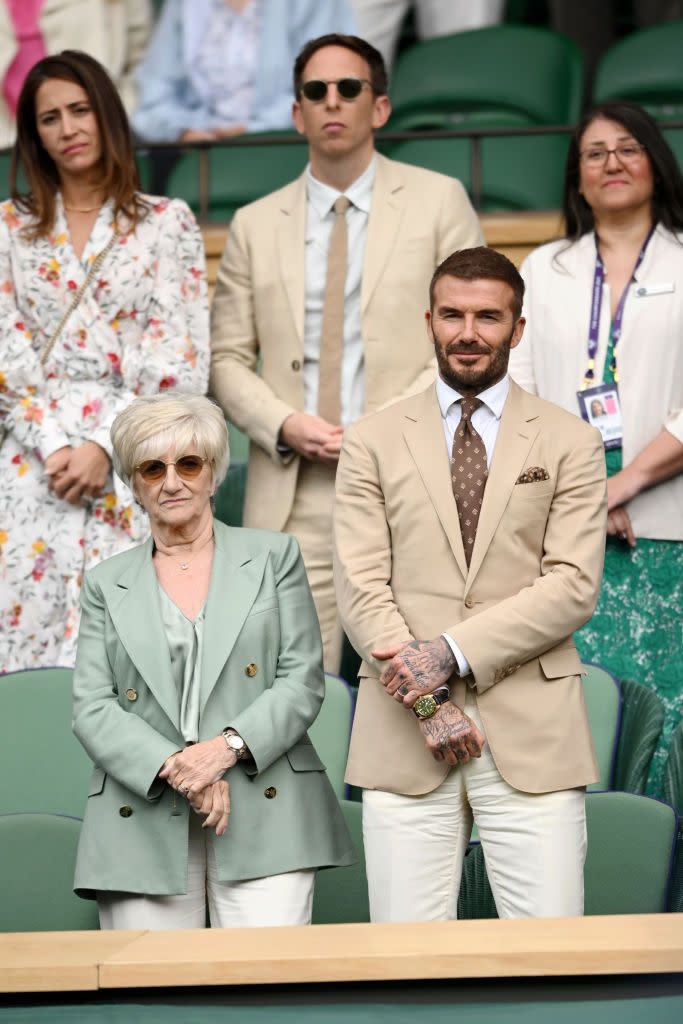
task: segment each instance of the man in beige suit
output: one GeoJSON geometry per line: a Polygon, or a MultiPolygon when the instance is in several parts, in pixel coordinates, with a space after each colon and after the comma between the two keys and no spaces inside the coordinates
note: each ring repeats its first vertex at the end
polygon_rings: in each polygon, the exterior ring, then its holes
{"type": "Polygon", "coordinates": [[[375,152],[374,133],[390,116],[385,69],[379,52],[358,37],[330,35],[310,41],[295,61],[295,128],[308,139],[310,164],[300,179],[239,211],[233,221],[218,276],[212,315],[213,351],[211,389],[229,417],[251,440],[244,524],[292,532],[300,542],[321,625],[327,670],[338,670],[342,638],[332,579],[332,513],[335,474],[344,428],[365,413],[424,387],[434,374],[433,353],[421,328],[424,294],[435,265],[454,248],[479,243],[481,230],[462,185],[454,179],[388,160],[375,152]]]}
{"type": "Polygon", "coordinates": [[[500,917],[581,915],[585,850],[584,787],[598,778],[572,633],[590,617],[597,599],[604,549],[606,496],[604,456],[599,432],[558,407],[521,390],[507,375],[509,352],[523,337],[523,281],[509,259],[482,247],[454,253],[434,272],[427,323],[438,361],[437,385],[360,421],[346,431],[338,472],[335,510],[336,582],[342,622],[363,662],[346,780],[364,788],[364,839],[373,921],[455,918],[462,862],[474,818],[478,827],[500,917]]]}

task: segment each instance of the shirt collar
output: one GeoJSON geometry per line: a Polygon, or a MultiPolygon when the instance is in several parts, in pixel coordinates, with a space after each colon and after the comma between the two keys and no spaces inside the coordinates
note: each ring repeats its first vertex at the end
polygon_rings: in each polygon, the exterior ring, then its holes
{"type": "Polygon", "coordinates": [[[372,193],[377,164],[377,155],[373,154],[371,161],[365,170],[343,193],[321,182],[312,175],[309,163],[306,169],[306,184],[307,198],[318,216],[322,219],[331,211],[335,202],[341,195],[345,195],[355,207],[368,215],[370,209],[372,193]]]}
{"type": "MultiPolygon", "coordinates": [[[[500,419],[509,392],[510,382],[510,376],[506,374],[501,380],[478,394],[477,396],[497,419],[500,419]]],[[[463,397],[459,392],[451,387],[437,373],[436,384],[436,391],[442,418],[446,418],[451,407],[463,397]]]]}

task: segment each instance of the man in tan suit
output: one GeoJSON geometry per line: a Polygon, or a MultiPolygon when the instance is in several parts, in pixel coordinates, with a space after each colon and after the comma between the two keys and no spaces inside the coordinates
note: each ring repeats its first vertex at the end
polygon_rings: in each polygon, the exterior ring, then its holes
{"type": "Polygon", "coordinates": [[[437,385],[360,421],[346,431],[338,470],[335,512],[335,578],[342,622],[363,663],[346,780],[364,788],[364,839],[373,921],[455,918],[462,860],[475,818],[500,917],[581,915],[585,848],[584,787],[598,777],[583,695],[582,668],[571,634],[590,617],[597,599],[604,551],[606,496],[604,456],[599,432],[558,407],[521,390],[507,375],[509,352],[523,337],[523,281],[509,259],[484,247],[454,253],[434,272],[427,323],[438,361],[437,385]]]}
{"type": "Polygon", "coordinates": [[[239,211],[234,218],[217,279],[212,318],[213,351],[211,389],[229,417],[251,440],[244,524],[293,532],[301,546],[321,625],[327,670],[338,670],[342,638],[332,579],[332,513],[335,474],[344,428],[365,413],[424,387],[434,374],[433,353],[421,329],[423,297],[435,265],[454,248],[479,243],[481,230],[462,185],[454,179],[388,160],[375,152],[374,131],[386,123],[390,111],[383,60],[377,50],[356,37],[332,35],[310,41],[296,60],[293,116],[297,130],[308,139],[310,164],[300,179],[239,211]]]}

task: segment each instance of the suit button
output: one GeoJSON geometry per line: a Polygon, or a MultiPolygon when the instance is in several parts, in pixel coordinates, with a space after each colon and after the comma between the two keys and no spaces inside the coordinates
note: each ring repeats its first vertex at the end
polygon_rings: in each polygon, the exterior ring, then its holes
{"type": "Polygon", "coordinates": [[[277,791],[275,787],[269,786],[264,791],[264,796],[268,799],[273,799],[277,795],[277,791]]]}
{"type": "Polygon", "coordinates": [[[254,663],[249,663],[245,668],[245,673],[248,677],[252,678],[256,675],[258,670],[258,666],[254,663]]]}
{"type": "Polygon", "coordinates": [[[133,702],[137,700],[138,695],[136,690],[133,688],[128,688],[126,691],[126,695],[129,701],[133,702]]]}
{"type": "Polygon", "coordinates": [[[127,805],[123,805],[125,806],[120,807],[119,811],[120,817],[127,818],[131,816],[133,812],[131,807],[127,805]]]}
{"type": "Polygon", "coordinates": [[[291,362],[291,367],[293,371],[298,372],[301,368],[301,364],[299,360],[296,359],[291,362]]]}
{"type": "Polygon", "coordinates": [[[475,604],[476,603],[474,598],[468,595],[464,602],[466,608],[469,609],[473,608],[475,604]]]}

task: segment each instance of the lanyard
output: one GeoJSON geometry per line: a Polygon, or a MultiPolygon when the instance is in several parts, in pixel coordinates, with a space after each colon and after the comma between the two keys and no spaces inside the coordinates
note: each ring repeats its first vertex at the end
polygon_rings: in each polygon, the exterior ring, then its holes
{"type": "MultiPolygon", "coordinates": [[[[596,260],[593,284],[588,337],[588,361],[583,383],[582,390],[593,385],[595,376],[595,357],[597,352],[604,279],[604,264],[599,252],[597,234],[595,238],[596,250],[596,260]]],[[[654,232],[654,225],[643,244],[638,256],[629,281],[624,289],[618,304],[612,323],[612,355],[610,366],[615,383],[619,383],[616,354],[622,327],[625,302],[630,284],[634,279],[637,271],[642,262],[649,242],[654,232]]]]}

